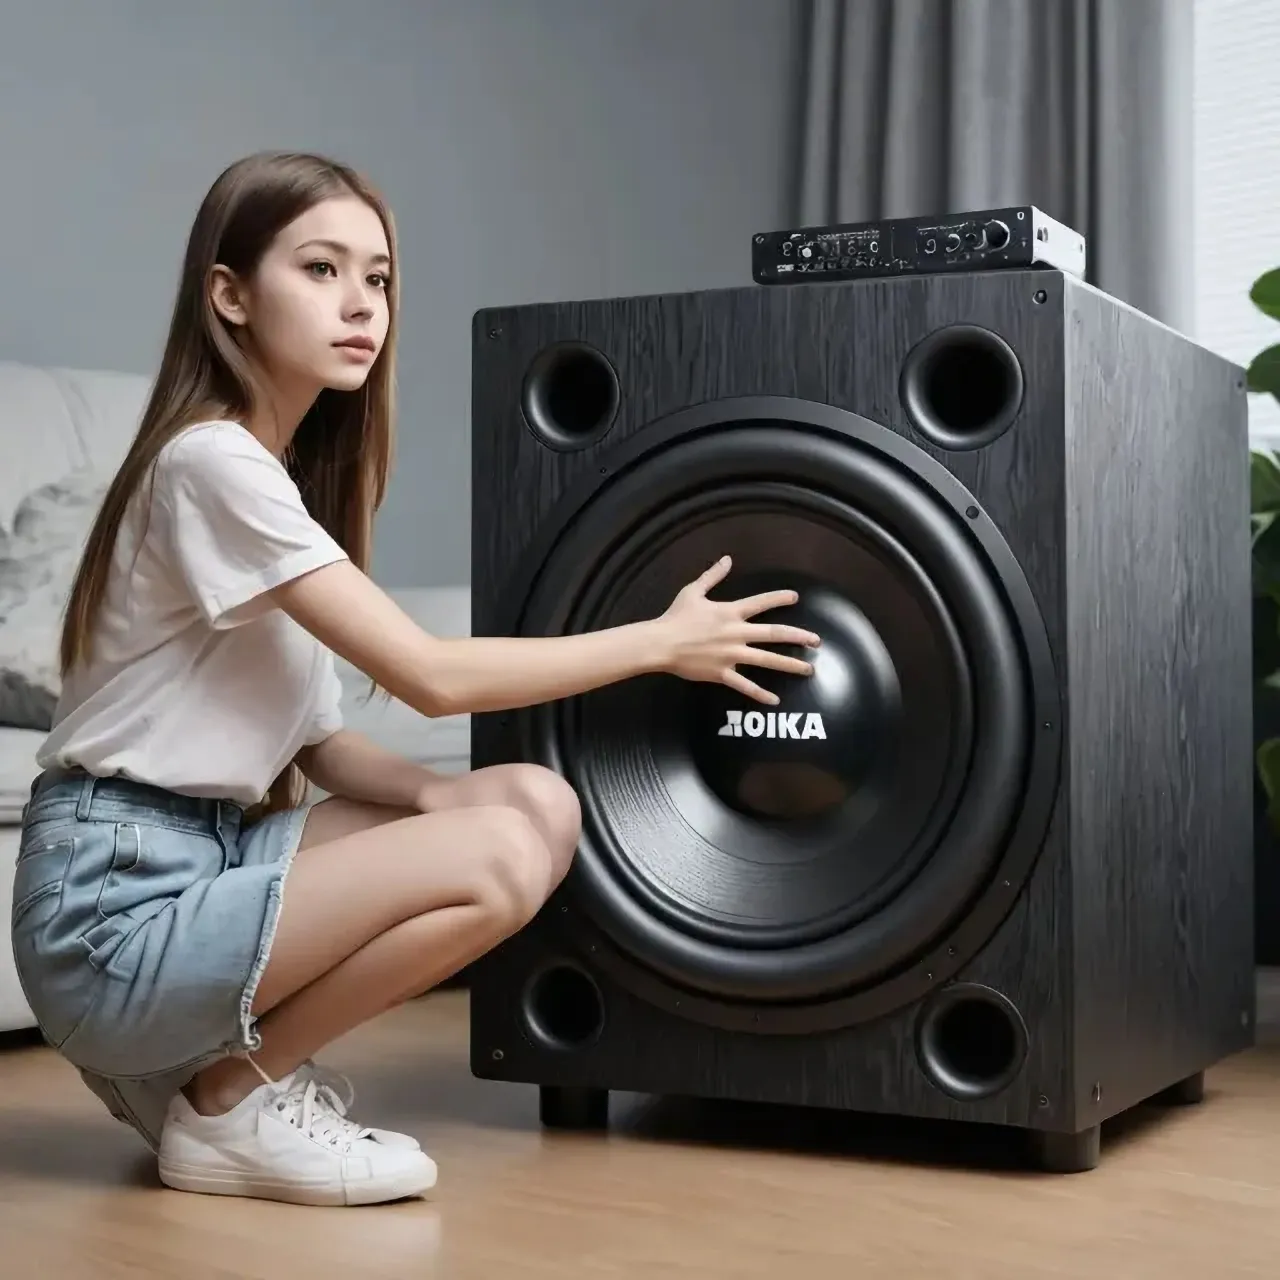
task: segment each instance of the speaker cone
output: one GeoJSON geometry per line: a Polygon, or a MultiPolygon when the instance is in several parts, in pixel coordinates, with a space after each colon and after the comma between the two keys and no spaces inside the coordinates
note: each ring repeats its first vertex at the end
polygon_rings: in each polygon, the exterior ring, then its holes
{"type": "Polygon", "coordinates": [[[665,610],[678,590],[726,552],[736,568],[715,595],[729,599],[777,587],[796,587],[801,602],[776,614],[822,635],[812,678],[788,677],[754,667],[746,673],[780,697],[769,709],[725,688],[651,675],[523,713],[527,748],[575,784],[584,807],[584,836],[570,885],[604,934],[641,969],[684,991],[751,1004],[826,1000],[874,983],[922,953],[961,917],[1000,863],[1026,787],[1035,709],[1023,646],[998,573],[956,508],[902,463],[861,440],[780,419],[720,423],[646,453],[613,478],[568,522],[544,558],[520,624],[527,635],[597,630],[652,618],[665,610]]]}

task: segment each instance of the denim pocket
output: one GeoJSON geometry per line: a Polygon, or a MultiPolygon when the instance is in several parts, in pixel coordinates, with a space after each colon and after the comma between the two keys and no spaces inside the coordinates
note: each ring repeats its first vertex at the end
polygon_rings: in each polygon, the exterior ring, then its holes
{"type": "Polygon", "coordinates": [[[67,902],[68,896],[75,898],[68,881],[77,842],[69,835],[52,843],[24,848],[15,868],[11,932],[12,953],[20,986],[45,1037],[55,1048],[81,1024],[94,999],[92,972],[85,963],[76,935],[81,926],[75,918],[83,915],[67,902]]]}
{"type": "Polygon", "coordinates": [[[74,814],[56,813],[38,815],[26,822],[21,829],[17,860],[21,860],[74,836],[80,825],[74,814]]]}
{"type": "Polygon", "coordinates": [[[98,916],[104,921],[139,906],[154,894],[148,885],[143,860],[142,829],[137,823],[127,822],[114,823],[112,851],[109,865],[101,881],[97,901],[98,916]]]}
{"type": "Polygon", "coordinates": [[[15,930],[40,903],[50,903],[41,918],[51,916],[57,909],[57,900],[61,894],[74,847],[74,838],[68,837],[49,844],[21,849],[15,868],[13,889],[12,926],[15,930]]]}
{"type": "Polygon", "coordinates": [[[111,842],[96,895],[97,917],[103,921],[123,916],[135,925],[149,919],[200,880],[213,877],[222,869],[222,848],[215,837],[138,822],[119,821],[110,825],[103,833],[111,842]]]}

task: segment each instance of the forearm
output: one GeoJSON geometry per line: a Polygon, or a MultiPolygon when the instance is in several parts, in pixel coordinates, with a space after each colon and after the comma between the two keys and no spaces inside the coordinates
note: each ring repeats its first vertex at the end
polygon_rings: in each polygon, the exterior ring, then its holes
{"type": "Polygon", "coordinates": [[[362,671],[393,696],[427,717],[525,707],[584,692],[641,674],[669,669],[675,653],[661,622],[641,622],[585,634],[551,638],[439,638],[426,634],[386,595],[349,562],[343,560],[278,587],[273,594],[285,612],[329,648],[362,671]]]}
{"type": "Polygon", "coordinates": [[[596,689],[633,677],[665,669],[669,659],[660,630],[651,623],[638,623],[609,629],[562,637],[470,638],[439,640],[433,655],[431,678],[442,714],[496,711],[541,704],[596,689]]]}
{"type": "Polygon", "coordinates": [[[320,743],[301,750],[295,760],[306,776],[315,786],[331,795],[394,807],[417,808],[424,787],[434,775],[426,768],[383,748],[356,731],[342,728],[320,743]]]}

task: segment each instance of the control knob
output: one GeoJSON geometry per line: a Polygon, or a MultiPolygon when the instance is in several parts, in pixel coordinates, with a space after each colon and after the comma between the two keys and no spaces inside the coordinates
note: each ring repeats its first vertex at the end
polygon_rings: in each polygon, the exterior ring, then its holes
{"type": "Polygon", "coordinates": [[[1004,248],[1010,240],[1010,232],[1008,226],[1003,221],[993,220],[985,225],[984,230],[986,241],[989,248],[997,250],[1004,248]]]}

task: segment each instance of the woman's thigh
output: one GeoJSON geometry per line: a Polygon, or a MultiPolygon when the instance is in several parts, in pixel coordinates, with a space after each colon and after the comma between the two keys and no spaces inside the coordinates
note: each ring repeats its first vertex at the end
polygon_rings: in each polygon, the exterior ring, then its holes
{"type": "MultiPolygon", "coordinates": [[[[550,843],[576,845],[582,820],[577,797],[569,784],[553,772],[539,765],[512,763],[454,774],[430,773],[425,790],[426,812],[437,813],[454,809],[495,806],[515,808],[525,813],[550,843]]],[[[394,807],[333,796],[311,807],[298,848],[299,852],[360,831],[419,814],[421,809],[394,807]]]]}
{"type": "Polygon", "coordinates": [[[354,834],[418,815],[421,811],[410,808],[401,808],[348,799],[344,797],[330,797],[311,806],[306,817],[298,847],[298,854],[302,855],[311,849],[354,834]]]}
{"type": "Polygon", "coordinates": [[[336,799],[318,803],[310,812],[288,877],[266,968],[256,990],[252,1011],[259,1016],[388,930],[413,917],[451,908],[470,908],[478,925],[499,933],[517,929],[537,912],[553,882],[547,847],[525,814],[503,806],[476,806],[429,813],[408,813],[336,799]]]}
{"type": "Polygon", "coordinates": [[[391,927],[415,915],[452,906],[487,906],[495,927],[517,928],[533,915],[566,874],[580,834],[580,812],[575,794],[558,776],[537,766],[512,764],[455,775],[435,774],[427,788],[428,813],[333,796],[312,806],[303,827],[268,962],[254,999],[254,1012],[260,1015],[391,927]]]}

